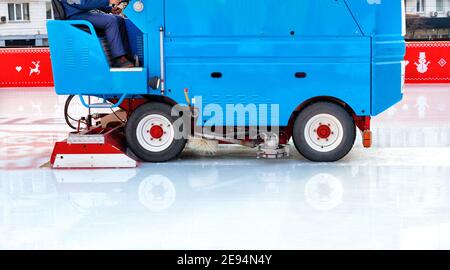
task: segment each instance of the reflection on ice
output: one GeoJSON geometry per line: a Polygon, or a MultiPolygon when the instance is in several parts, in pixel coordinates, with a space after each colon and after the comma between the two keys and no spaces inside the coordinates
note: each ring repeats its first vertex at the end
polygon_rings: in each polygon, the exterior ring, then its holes
{"type": "Polygon", "coordinates": [[[161,211],[165,210],[169,208],[174,204],[176,197],[176,190],[174,185],[172,181],[168,178],[162,175],[151,175],[147,177],[139,184],[138,193],[139,202],[148,209],[152,211],[161,211]]]}
{"type": "Polygon", "coordinates": [[[342,202],[344,191],[343,185],[340,179],[330,174],[320,173],[315,175],[306,182],[305,189],[305,198],[308,204],[312,207],[318,210],[330,210],[340,205],[342,202]]]}
{"type": "Polygon", "coordinates": [[[147,164],[140,168],[131,170],[95,170],[90,172],[61,170],[9,171],[0,175],[0,248],[237,248],[399,248],[418,247],[423,240],[429,248],[449,248],[450,238],[442,229],[438,238],[432,228],[444,228],[450,221],[449,167],[392,166],[376,165],[315,164],[292,162],[274,162],[270,165],[260,166],[260,161],[224,162],[221,166],[207,164],[201,160],[168,164],[147,164]]]}
{"type": "Polygon", "coordinates": [[[126,182],[137,175],[137,169],[123,169],[93,170],[84,170],[80,169],[70,170],[65,169],[61,170],[53,170],[51,171],[53,174],[57,183],[78,184],[86,184],[93,183],[91,184],[112,183],[121,183],[126,182]]]}
{"type": "Polygon", "coordinates": [[[450,123],[450,86],[408,86],[404,100],[387,112],[374,119],[373,126],[376,147],[367,151],[357,147],[342,161],[332,164],[314,164],[306,161],[294,151],[288,160],[256,160],[254,150],[230,149],[221,150],[216,157],[199,157],[188,152],[184,153],[180,160],[166,164],[143,164],[138,169],[120,170],[58,170],[38,169],[40,165],[48,161],[54,141],[63,139],[68,132],[61,117],[64,98],[56,96],[52,89],[0,91],[1,114],[0,119],[0,249],[46,248],[167,249],[261,249],[406,248],[431,248],[450,249],[450,123]]]}

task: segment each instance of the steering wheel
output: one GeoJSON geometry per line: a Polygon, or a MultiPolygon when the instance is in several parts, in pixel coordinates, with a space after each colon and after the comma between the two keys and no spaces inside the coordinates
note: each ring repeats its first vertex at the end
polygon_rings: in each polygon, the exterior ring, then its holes
{"type": "Polygon", "coordinates": [[[122,2],[121,0],[117,6],[118,7],[122,9],[123,10],[128,6],[129,2],[129,0],[122,0],[122,2]]]}
{"type": "Polygon", "coordinates": [[[112,13],[118,15],[122,14],[124,10],[125,10],[129,3],[129,0],[123,0],[121,1],[117,4],[112,4],[112,11],[113,9],[112,13]],[[114,12],[114,9],[117,8],[120,10],[120,13],[118,13],[114,12]]]}

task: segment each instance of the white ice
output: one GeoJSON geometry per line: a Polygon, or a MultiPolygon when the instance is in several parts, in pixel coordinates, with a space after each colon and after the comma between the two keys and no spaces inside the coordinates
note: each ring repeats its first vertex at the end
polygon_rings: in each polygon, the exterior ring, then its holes
{"type": "Polygon", "coordinates": [[[118,170],[61,170],[39,169],[48,159],[54,142],[64,138],[68,130],[62,121],[62,105],[65,97],[57,97],[51,89],[0,89],[0,249],[90,249],[94,248],[121,249],[450,249],[450,85],[437,86],[408,86],[404,101],[374,120],[375,148],[366,150],[358,146],[342,161],[332,164],[314,164],[303,159],[292,149],[293,156],[286,160],[257,160],[255,151],[236,147],[223,147],[215,157],[202,157],[187,150],[179,160],[165,164],[142,164],[138,169],[118,170]]]}

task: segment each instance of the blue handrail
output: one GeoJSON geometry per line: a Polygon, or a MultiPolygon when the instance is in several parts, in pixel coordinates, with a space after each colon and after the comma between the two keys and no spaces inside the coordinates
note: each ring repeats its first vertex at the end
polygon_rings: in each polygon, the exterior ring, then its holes
{"type": "Polygon", "coordinates": [[[119,107],[124,101],[127,95],[128,94],[123,94],[117,103],[104,105],[102,104],[87,104],[82,95],[79,95],[80,100],[83,106],[89,109],[111,109],[119,107]]]}

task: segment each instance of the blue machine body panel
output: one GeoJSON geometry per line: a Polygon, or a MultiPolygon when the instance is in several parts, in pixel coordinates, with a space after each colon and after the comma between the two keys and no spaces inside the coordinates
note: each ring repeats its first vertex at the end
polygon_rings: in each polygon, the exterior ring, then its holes
{"type": "Polygon", "coordinates": [[[369,0],[365,1],[357,0],[346,0],[356,20],[359,24],[365,36],[372,36],[372,102],[371,115],[378,115],[402,99],[402,91],[404,79],[405,68],[403,60],[406,52],[406,46],[403,37],[406,32],[404,2],[395,0],[369,0]]]}
{"type": "Polygon", "coordinates": [[[118,72],[110,67],[107,58],[94,28],[89,22],[83,21],[48,21],[47,26],[49,33],[50,47],[54,78],[56,93],[63,95],[73,94],[82,95],[91,95],[120,96],[124,94],[148,94],[146,67],[132,72],[118,72]],[[81,27],[86,30],[78,28],[81,27]]]}
{"type": "MultiPolygon", "coordinates": [[[[160,49],[160,27],[164,28],[163,42],[166,90],[164,94],[177,103],[185,103],[184,89],[189,88],[189,95],[204,107],[212,103],[225,109],[228,104],[257,105],[278,105],[280,126],[286,126],[293,112],[303,103],[318,97],[330,97],[347,103],[358,116],[377,115],[402,99],[402,62],[405,51],[405,44],[402,32],[402,1],[397,0],[221,0],[141,0],[145,7],[142,12],[134,11],[133,6],[138,0],[132,0],[126,11],[132,46],[143,64],[141,71],[127,72],[111,72],[95,32],[87,33],[73,26],[83,22],[63,21],[49,21],[48,27],[57,94],[78,94],[100,96],[115,96],[125,94],[130,96],[161,95],[161,91],[151,90],[148,86],[148,78],[161,75],[160,49]]],[[[224,126],[241,125],[234,120],[227,119],[224,126]]],[[[246,122],[250,127],[259,123],[246,122]]],[[[198,123],[204,125],[208,118],[198,123]]]]}

